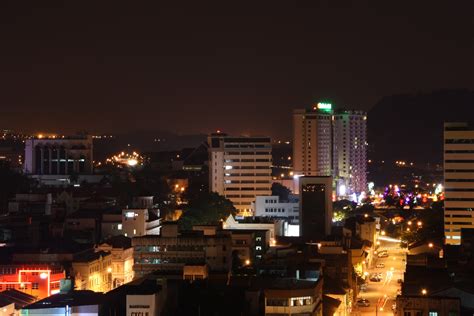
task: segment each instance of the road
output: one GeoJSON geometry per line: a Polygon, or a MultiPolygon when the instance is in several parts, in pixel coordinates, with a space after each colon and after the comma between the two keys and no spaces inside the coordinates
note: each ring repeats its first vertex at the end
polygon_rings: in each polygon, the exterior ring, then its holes
{"type": "Polygon", "coordinates": [[[380,240],[379,250],[387,249],[389,257],[385,258],[376,258],[372,268],[368,270],[369,274],[378,273],[382,273],[382,280],[379,282],[374,282],[368,281],[367,285],[367,289],[364,293],[362,290],[359,294],[359,298],[368,299],[371,306],[367,307],[356,307],[351,315],[356,316],[374,315],[385,316],[394,316],[392,305],[395,303],[397,292],[400,288],[399,279],[403,279],[403,275],[405,271],[406,261],[406,251],[399,247],[399,243],[380,240]],[[375,267],[377,263],[383,263],[385,268],[377,268],[375,267]]]}

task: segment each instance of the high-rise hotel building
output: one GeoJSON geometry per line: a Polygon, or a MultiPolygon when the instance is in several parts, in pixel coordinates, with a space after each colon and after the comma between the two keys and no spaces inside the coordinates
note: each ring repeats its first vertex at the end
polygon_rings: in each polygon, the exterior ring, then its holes
{"type": "Polygon", "coordinates": [[[350,197],[354,194],[358,195],[362,192],[367,191],[367,145],[366,130],[367,116],[365,111],[333,111],[331,104],[325,103],[319,103],[308,109],[298,109],[293,111],[293,162],[294,174],[298,176],[332,176],[335,181],[337,195],[341,197],[350,197]]]}
{"type": "Polygon", "coordinates": [[[363,111],[355,111],[343,110],[335,113],[333,121],[333,170],[337,188],[337,195],[342,197],[356,195],[367,191],[367,136],[366,126],[367,114],[363,111]]]}
{"type": "Polygon", "coordinates": [[[247,216],[251,216],[251,204],[256,201],[256,196],[271,195],[271,167],[272,163],[271,148],[271,141],[269,137],[232,137],[222,133],[213,133],[208,137],[209,153],[209,163],[210,191],[219,193],[233,202],[240,215],[247,216]]]}
{"type": "Polygon", "coordinates": [[[464,123],[445,123],[444,128],[444,166],[445,210],[444,214],[446,243],[451,244],[460,244],[461,240],[461,228],[474,228],[474,220],[473,216],[474,202],[474,130],[469,128],[468,124],[464,123]]]}
{"type": "Polygon", "coordinates": [[[330,104],[320,103],[309,109],[297,109],[293,111],[293,171],[295,175],[303,176],[330,176],[332,173],[332,109],[330,104]]]}

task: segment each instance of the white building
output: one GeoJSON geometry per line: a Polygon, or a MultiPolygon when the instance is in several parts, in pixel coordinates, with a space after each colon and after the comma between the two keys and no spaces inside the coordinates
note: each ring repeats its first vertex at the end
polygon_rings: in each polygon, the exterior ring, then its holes
{"type": "Polygon", "coordinates": [[[337,184],[337,189],[336,194],[340,197],[349,197],[356,193],[357,197],[362,192],[367,192],[367,143],[366,134],[367,116],[366,112],[360,111],[340,111],[334,114],[333,125],[333,166],[334,178],[337,184]]]}
{"type": "Polygon", "coordinates": [[[143,209],[123,209],[122,212],[122,218],[121,233],[130,238],[139,236],[150,235],[159,235],[161,227],[161,220],[157,214],[153,210],[143,209]]]}
{"type": "Polygon", "coordinates": [[[253,212],[256,217],[283,217],[292,220],[297,220],[299,216],[299,201],[288,201],[284,202],[280,201],[279,196],[257,196],[254,204],[253,205],[253,212]]]}
{"type": "Polygon", "coordinates": [[[257,196],[262,195],[271,195],[271,166],[272,162],[270,137],[231,137],[221,133],[215,133],[208,136],[209,152],[209,162],[210,190],[224,196],[233,202],[234,206],[238,209],[240,215],[247,216],[251,215],[251,206],[257,196]]]}
{"type": "Polygon", "coordinates": [[[474,130],[469,128],[466,123],[445,123],[444,130],[444,178],[445,198],[444,202],[445,212],[444,217],[446,243],[451,244],[461,244],[461,228],[474,228],[474,220],[472,216],[472,212],[474,208],[474,130]]]}
{"type": "Polygon", "coordinates": [[[83,180],[92,183],[98,183],[103,177],[99,175],[93,175],[93,142],[91,136],[55,137],[35,137],[25,141],[25,151],[24,172],[31,177],[39,180],[41,184],[58,186],[70,184],[71,175],[78,175],[77,183],[80,184],[83,180]]]}
{"type": "Polygon", "coordinates": [[[330,104],[323,103],[319,103],[310,109],[298,109],[293,111],[293,170],[295,175],[316,176],[330,176],[332,169],[332,109],[330,104]]]}

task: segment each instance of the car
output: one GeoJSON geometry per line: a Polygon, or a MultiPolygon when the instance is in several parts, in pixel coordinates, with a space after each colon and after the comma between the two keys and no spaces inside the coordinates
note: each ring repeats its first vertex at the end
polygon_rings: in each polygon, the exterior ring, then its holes
{"type": "Polygon", "coordinates": [[[377,265],[376,263],[376,268],[384,268],[385,266],[385,264],[383,263],[378,263],[377,265]]]}
{"type": "Polygon", "coordinates": [[[370,302],[366,299],[361,299],[363,298],[357,300],[357,306],[364,307],[368,307],[370,306],[370,302]]]}
{"type": "Polygon", "coordinates": [[[362,291],[366,291],[367,289],[367,284],[361,284],[360,289],[362,291]]]}
{"type": "Polygon", "coordinates": [[[380,253],[376,256],[378,256],[378,258],[386,258],[390,256],[386,253],[380,253]]]}
{"type": "Polygon", "coordinates": [[[370,280],[372,282],[380,282],[381,280],[381,278],[377,276],[373,276],[375,277],[371,277],[370,280]]]}

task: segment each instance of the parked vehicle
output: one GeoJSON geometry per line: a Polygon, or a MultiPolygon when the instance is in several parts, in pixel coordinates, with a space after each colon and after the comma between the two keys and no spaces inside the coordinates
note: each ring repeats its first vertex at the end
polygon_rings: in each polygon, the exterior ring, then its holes
{"type": "Polygon", "coordinates": [[[363,298],[357,300],[357,306],[362,307],[369,307],[370,305],[369,301],[366,299],[361,299],[363,298]]]}
{"type": "Polygon", "coordinates": [[[376,268],[384,268],[385,267],[384,263],[378,263],[377,265],[376,263],[376,268]]]}

